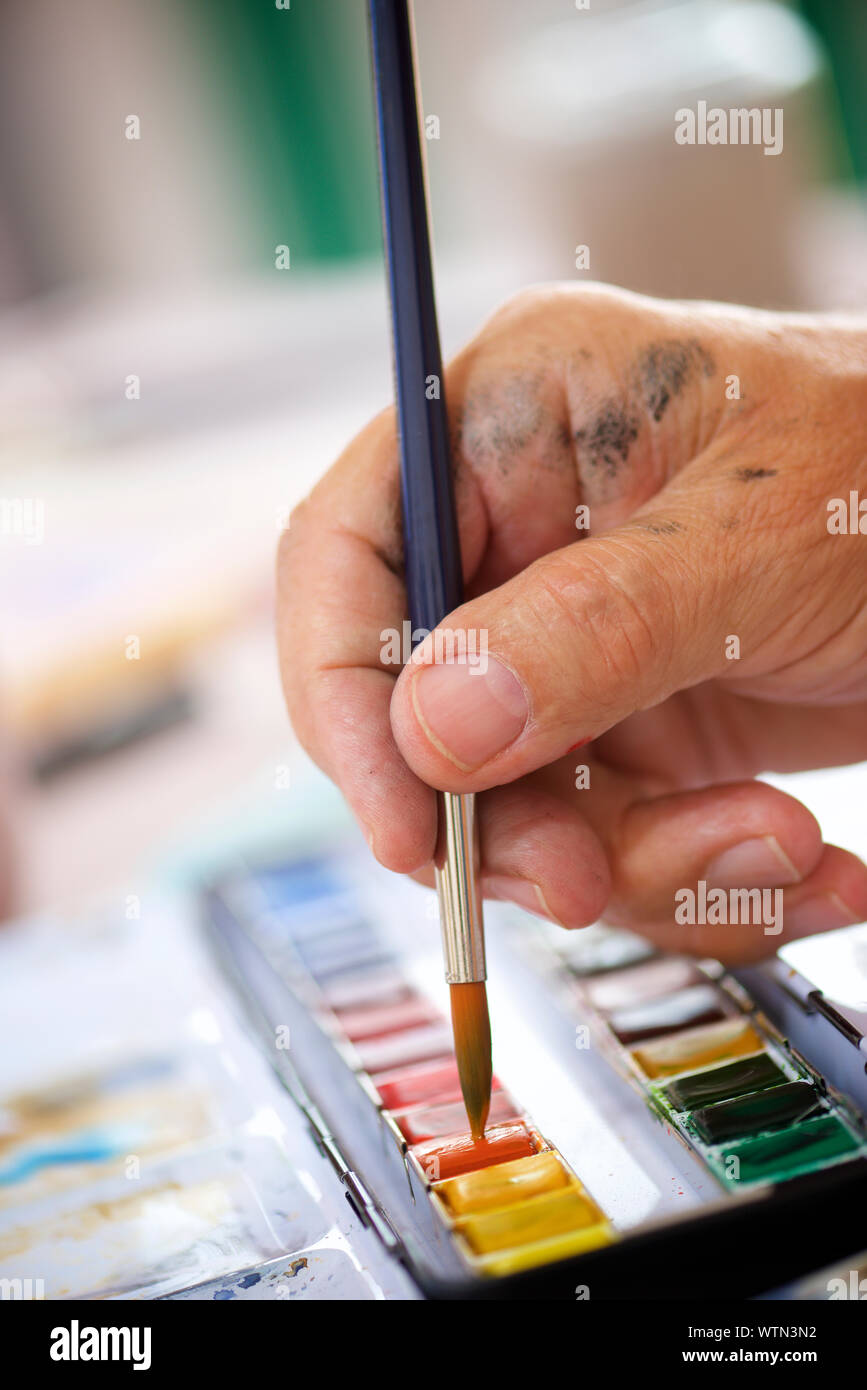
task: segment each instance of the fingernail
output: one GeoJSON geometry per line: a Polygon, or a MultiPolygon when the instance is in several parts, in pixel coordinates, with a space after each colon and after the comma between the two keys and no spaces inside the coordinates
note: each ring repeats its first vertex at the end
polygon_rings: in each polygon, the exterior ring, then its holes
{"type": "Polygon", "coordinates": [[[812,897],[784,909],[784,928],[787,936],[806,936],[830,929],[847,925],[853,925],[860,920],[839,895],[832,892],[812,897]]]}
{"type": "Polygon", "coordinates": [[[522,731],[529,714],[526,698],[518,680],[506,666],[489,656],[484,674],[466,664],[444,663],[423,666],[411,684],[411,694],[416,715],[429,738],[441,753],[463,770],[468,771],[481,765],[512,743],[522,731]]]}
{"type": "Polygon", "coordinates": [[[708,865],[704,876],[709,886],[724,888],[759,888],[783,886],[799,882],[801,876],[774,836],[761,836],[747,839],[716,856],[708,865]]]}
{"type": "Polygon", "coordinates": [[[511,902],[538,916],[542,915],[550,920],[562,925],[551,911],[539,886],[529,880],[503,875],[486,877],[484,883],[486,896],[495,900],[511,902]]]}

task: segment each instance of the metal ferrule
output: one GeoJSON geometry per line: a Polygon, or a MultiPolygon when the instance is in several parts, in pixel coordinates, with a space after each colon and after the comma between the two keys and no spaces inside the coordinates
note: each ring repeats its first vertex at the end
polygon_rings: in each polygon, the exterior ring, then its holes
{"type": "Polygon", "coordinates": [[[447,984],[480,982],[486,979],[483,917],[480,884],[479,848],[474,796],[442,793],[439,799],[440,835],[437,858],[436,881],[447,984]]]}

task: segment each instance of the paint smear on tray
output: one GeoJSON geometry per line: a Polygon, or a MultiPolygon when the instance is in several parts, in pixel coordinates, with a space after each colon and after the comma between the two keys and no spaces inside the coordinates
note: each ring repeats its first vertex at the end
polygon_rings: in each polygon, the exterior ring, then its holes
{"type": "Polygon", "coordinates": [[[46,1298],[55,1299],[141,1288],[157,1293],[163,1284],[178,1288],[226,1273],[262,1258],[261,1242],[234,1184],[216,1178],[186,1188],[176,1181],[122,1199],[98,1202],[29,1227],[17,1227],[0,1237],[0,1277],[44,1279],[46,1298]]]}
{"type": "Polygon", "coordinates": [[[78,1186],[108,1171],[133,1177],[137,1174],[126,1165],[142,1157],[179,1150],[213,1132],[212,1107],[203,1091],[180,1079],[148,1085],[148,1076],[129,1072],[130,1084],[115,1085],[115,1078],[77,1078],[38,1092],[11,1098],[0,1107],[0,1210],[78,1186]]]}

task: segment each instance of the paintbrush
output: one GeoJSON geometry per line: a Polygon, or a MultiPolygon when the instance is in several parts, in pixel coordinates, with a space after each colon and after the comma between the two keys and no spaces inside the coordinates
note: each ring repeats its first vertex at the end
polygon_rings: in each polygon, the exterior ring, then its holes
{"type": "MultiPolygon", "coordinates": [[[[419,641],[463,601],[463,584],[434,288],[424,169],[422,158],[410,17],[406,0],[368,0],[377,121],[384,236],[391,307],[394,368],[400,447],[401,484],[407,596],[414,641],[419,641]]],[[[483,924],[474,797],[440,792],[438,842],[435,863],[446,976],[450,989],[455,1049],[464,1100],[473,1137],[482,1137],[489,1109],[492,1073],[483,924]]]]}

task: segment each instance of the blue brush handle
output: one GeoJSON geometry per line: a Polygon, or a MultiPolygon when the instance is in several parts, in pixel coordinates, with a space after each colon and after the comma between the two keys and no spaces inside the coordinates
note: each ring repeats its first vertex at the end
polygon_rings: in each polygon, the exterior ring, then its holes
{"type": "Polygon", "coordinates": [[[379,148],[384,235],[390,295],[400,454],[406,580],[412,628],[430,630],[463,601],[463,586],[435,296],[410,23],[406,0],[369,0],[369,9],[379,148]]]}

